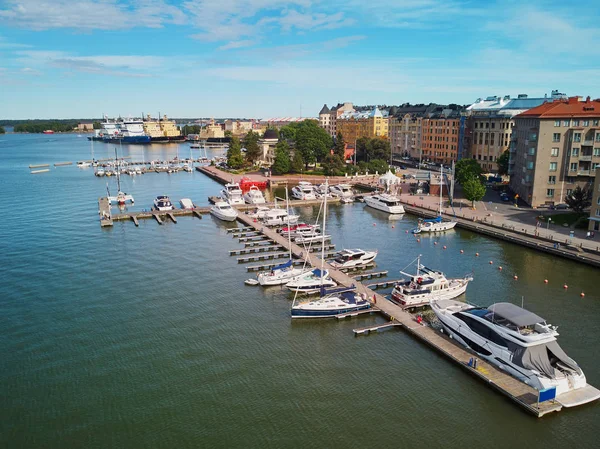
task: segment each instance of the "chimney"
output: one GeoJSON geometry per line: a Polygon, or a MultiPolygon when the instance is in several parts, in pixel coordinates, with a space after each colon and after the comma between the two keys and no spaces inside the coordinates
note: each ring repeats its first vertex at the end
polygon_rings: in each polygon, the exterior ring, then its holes
{"type": "Polygon", "coordinates": [[[590,103],[591,98],[592,97],[588,96],[586,98],[586,102],[585,100],[586,103],[590,103]]]}

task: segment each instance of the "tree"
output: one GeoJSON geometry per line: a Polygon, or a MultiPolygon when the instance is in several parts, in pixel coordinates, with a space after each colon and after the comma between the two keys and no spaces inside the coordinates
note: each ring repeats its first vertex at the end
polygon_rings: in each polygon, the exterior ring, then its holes
{"type": "Polygon", "coordinates": [[[498,166],[498,173],[501,175],[507,175],[508,173],[510,155],[509,150],[506,150],[498,157],[496,162],[498,166]]]}
{"type": "Polygon", "coordinates": [[[332,155],[330,153],[325,159],[323,163],[324,173],[327,176],[341,176],[344,174],[345,164],[343,158],[336,154],[332,155]]]}
{"type": "Polygon", "coordinates": [[[0,128],[0,134],[5,134],[5,130],[1,125],[0,128]]]}
{"type": "Polygon", "coordinates": [[[345,155],[345,144],[342,133],[338,132],[336,137],[333,152],[334,150],[334,154],[338,156],[343,160],[345,155]]]}
{"type": "Polygon", "coordinates": [[[371,138],[363,137],[357,140],[357,161],[363,161],[368,162],[375,159],[389,160],[391,150],[390,143],[388,140],[380,138],[371,138]]]}
{"type": "Polygon", "coordinates": [[[94,130],[99,129],[103,128],[102,127],[100,122],[96,121],[94,121],[93,124],[93,128],[94,130]]]}
{"type": "Polygon", "coordinates": [[[243,144],[246,149],[246,159],[253,163],[257,161],[261,156],[261,151],[258,142],[259,138],[258,134],[254,133],[250,130],[246,135],[243,141],[243,144]]]}
{"type": "Polygon", "coordinates": [[[467,200],[471,201],[473,207],[475,201],[480,201],[484,196],[486,192],[486,188],[485,186],[478,177],[472,177],[470,179],[464,180],[461,184],[463,188],[463,192],[467,200]]]}
{"type": "Polygon", "coordinates": [[[289,146],[286,140],[280,140],[277,144],[275,148],[275,158],[273,164],[271,168],[274,174],[279,175],[289,173],[291,166],[289,146]]]}
{"type": "Polygon", "coordinates": [[[304,167],[304,162],[301,151],[295,150],[293,159],[291,163],[291,172],[294,173],[301,173],[304,167]]]}
{"type": "Polygon", "coordinates": [[[373,159],[375,160],[371,160],[368,164],[368,169],[370,173],[374,173],[377,172],[380,174],[386,173],[389,168],[389,167],[388,163],[384,160],[380,159],[373,159]]]}
{"type": "Polygon", "coordinates": [[[458,182],[462,185],[467,181],[473,178],[479,179],[482,173],[482,169],[475,159],[462,159],[456,163],[455,170],[455,177],[458,182]]]}
{"type": "Polygon", "coordinates": [[[583,213],[583,210],[591,206],[592,200],[593,191],[590,189],[577,186],[572,192],[571,194],[566,196],[565,199],[566,204],[574,211],[578,213],[583,213]]]}
{"type": "Polygon", "coordinates": [[[231,139],[227,153],[227,165],[234,169],[238,169],[242,167],[244,163],[244,160],[241,151],[241,145],[239,140],[236,136],[231,139]]]}
{"type": "Polygon", "coordinates": [[[224,137],[231,137],[233,136],[232,131],[228,130],[225,130],[224,133],[224,137]]]}

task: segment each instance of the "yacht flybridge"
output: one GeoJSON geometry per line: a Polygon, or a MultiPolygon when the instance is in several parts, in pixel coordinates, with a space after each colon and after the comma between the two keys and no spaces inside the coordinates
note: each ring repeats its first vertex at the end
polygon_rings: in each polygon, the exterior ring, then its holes
{"type": "Polygon", "coordinates": [[[585,376],[578,364],[565,353],[556,341],[558,336],[557,327],[547,324],[545,320],[537,315],[513,304],[505,302],[496,303],[486,308],[478,307],[454,300],[431,301],[431,306],[446,332],[459,343],[469,348],[490,363],[509,373],[514,377],[538,390],[556,387],[556,400],[566,407],[577,406],[600,398],[600,391],[587,384],[585,376]]]}
{"type": "Polygon", "coordinates": [[[254,185],[252,185],[247,193],[243,195],[243,199],[244,199],[246,203],[251,204],[258,205],[266,203],[264,196],[260,189],[254,185]]]}
{"type": "Polygon", "coordinates": [[[310,182],[300,181],[298,185],[292,188],[292,196],[297,199],[302,200],[312,200],[316,199],[313,186],[310,182]]]}
{"type": "Polygon", "coordinates": [[[335,255],[337,256],[328,264],[337,269],[355,268],[367,265],[374,261],[377,255],[377,251],[367,251],[360,249],[344,249],[335,255]]]}
{"type": "Polygon", "coordinates": [[[223,199],[231,205],[241,205],[245,204],[242,194],[242,191],[238,183],[233,182],[225,184],[225,188],[221,191],[223,199]]]}
{"type": "Polygon", "coordinates": [[[377,194],[370,196],[365,196],[364,200],[367,206],[391,214],[404,214],[405,212],[403,205],[400,203],[400,199],[397,196],[386,193],[377,194]]]}

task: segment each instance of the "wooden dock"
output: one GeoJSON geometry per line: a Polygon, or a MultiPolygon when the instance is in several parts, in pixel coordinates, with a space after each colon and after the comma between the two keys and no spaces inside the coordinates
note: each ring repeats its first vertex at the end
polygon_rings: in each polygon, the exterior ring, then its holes
{"type": "MultiPolygon", "coordinates": [[[[251,254],[262,252],[267,252],[284,249],[281,245],[275,245],[269,244],[271,245],[266,245],[260,246],[229,251],[230,256],[236,255],[251,254]]],[[[270,243],[272,242],[267,242],[270,243]]]]}
{"type": "MultiPolygon", "coordinates": [[[[350,286],[354,284],[358,293],[364,293],[372,302],[372,309],[379,312],[388,318],[390,322],[394,322],[394,326],[400,326],[418,340],[424,343],[484,382],[495,390],[516,403],[525,410],[538,417],[563,409],[559,402],[545,402],[537,404],[537,390],[521,382],[483,360],[479,360],[477,370],[468,365],[470,359],[477,356],[472,352],[454,342],[441,333],[428,326],[417,323],[415,317],[387,299],[348,275],[326,264],[332,279],[342,286],[350,286]]],[[[239,221],[260,231],[272,241],[289,249],[288,242],[286,238],[267,228],[262,229],[261,225],[244,216],[240,216],[239,221]]],[[[312,266],[320,266],[321,262],[313,253],[305,254],[312,266]]],[[[303,249],[292,242],[291,249],[293,254],[298,258],[304,254],[303,249]]]]}
{"type": "Polygon", "coordinates": [[[99,211],[100,221],[101,227],[109,226],[113,226],[113,219],[111,213],[111,207],[109,201],[107,197],[103,197],[98,199],[99,211]]]}
{"type": "Polygon", "coordinates": [[[278,252],[279,253],[256,254],[258,255],[245,256],[237,258],[237,263],[244,263],[265,260],[272,260],[284,258],[289,258],[289,252],[278,252]]]}
{"type": "Polygon", "coordinates": [[[351,276],[356,280],[361,281],[365,279],[377,278],[387,276],[388,272],[386,269],[385,271],[373,272],[369,272],[351,276]]]}
{"type": "Polygon", "coordinates": [[[377,332],[395,327],[401,326],[401,324],[397,322],[392,320],[384,323],[375,325],[358,328],[353,329],[353,331],[356,336],[369,334],[371,332],[377,332]]]}

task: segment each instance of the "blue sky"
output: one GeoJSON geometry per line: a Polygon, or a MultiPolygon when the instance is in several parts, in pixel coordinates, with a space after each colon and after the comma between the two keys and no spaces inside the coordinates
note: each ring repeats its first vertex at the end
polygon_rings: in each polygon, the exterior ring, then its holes
{"type": "Polygon", "coordinates": [[[570,95],[600,97],[600,9],[595,1],[579,1],[576,7],[564,1],[360,0],[333,1],[289,0],[184,0],[0,0],[0,118],[63,118],[166,113],[178,117],[253,117],[316,116],[322,105],[352,100],[356,104],[399,104],[405,102],[472,103],[477,97],[524,93],[540,97],[556,88],[570,95]]]}

